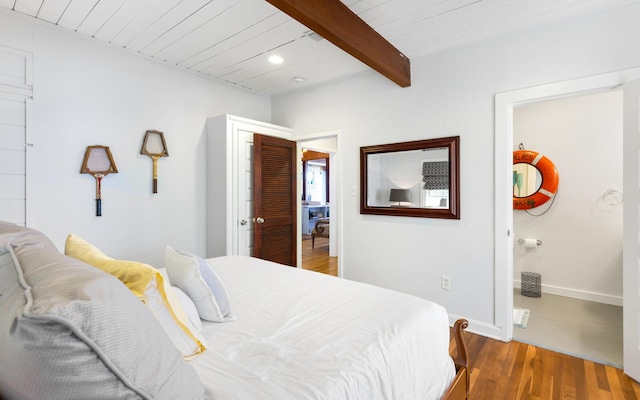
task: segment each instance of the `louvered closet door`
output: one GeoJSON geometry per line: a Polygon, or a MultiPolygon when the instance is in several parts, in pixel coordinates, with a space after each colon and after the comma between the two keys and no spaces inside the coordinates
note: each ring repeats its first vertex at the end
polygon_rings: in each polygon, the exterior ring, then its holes
{"type": "Polygon", "coordinates": [[[0,46],[0,220],[11,222],[21,225],[27,225],[27,162],[30,148],[27,144],[27,127],[28,111],[31,100],[31,57],[28,53],[0,46]]]}
{"type": "Polygon", "coordinates": [[[254,256],[260,258],[292,266],[296,266],[296,235],[297,231],[296,210],[296,142],[269,136],[254,134],[254,190],[253,194],[254,214],[254,256]]]}

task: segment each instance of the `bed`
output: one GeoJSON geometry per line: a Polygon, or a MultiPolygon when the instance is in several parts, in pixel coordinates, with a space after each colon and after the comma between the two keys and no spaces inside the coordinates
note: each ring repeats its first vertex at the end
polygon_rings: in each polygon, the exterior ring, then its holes
{"type": "Polygon", "coordinates": [[[62,255],[44,235],[34,230],[0,222],[0,387],[5,398],[114,398],[255,400],[348,399],[463,399],[468,397],[468,364],[463,332],[467,321],[460,320],[454,325],[457,353],[454,359],[449,354],[449,330],[447,312],[440,305],[415,297],[369,285],[284,266],[255,258],[234,256],[213,258],[206,261],[224,285],[230,309],[225,316],[220,306],[216,310],[220,315],[193,322],[193,310],[183,303],[195,333],[190,337],[199,346],[187,357],[173,337],[156,309],[150,312],[149,287],[161,293],[163,285],[173,285],[172,273],[149,270],[155,285],[145,284],[144,294],[138,293],[113,276],[80,260],[62,255]]]}

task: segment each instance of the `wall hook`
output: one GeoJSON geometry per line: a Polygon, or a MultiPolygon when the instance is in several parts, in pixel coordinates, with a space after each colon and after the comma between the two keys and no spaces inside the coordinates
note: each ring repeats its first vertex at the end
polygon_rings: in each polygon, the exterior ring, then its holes
{"type": "Polygon", "coordinates": [[[610,188],[605,192],[603,193],[602,198],[606,205],[618,205],[622,203],[624,198],[623,193],[614,188],[610,188]]]}

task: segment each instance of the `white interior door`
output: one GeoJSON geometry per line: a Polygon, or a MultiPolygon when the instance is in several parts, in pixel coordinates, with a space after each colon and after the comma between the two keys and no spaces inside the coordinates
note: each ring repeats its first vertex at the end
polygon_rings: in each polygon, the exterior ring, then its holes
{"type": "Polygon", "coordinates": [[[24,226],[28,225],[30,217],[27,206],[30,200],[27,170],[28,172],[31,146],[28,133],[28,123],[32,92],[31,63],[31,54],[22,51],[0,46],[0,195],[0,220],[8,221],[24,226]]]}
{"type": "Polygon", "coordinates": [[[638,211],[640,202],[640,80],[635,80],[624,84],[624,111],[623,158],[624,165],[623,172],[624,196],[623,217],[624,221],[623,258],[623,308],[624,372],[635,380],[640,382],[640,281],[639,277],[640,263],[640,239],[639,234],[640,216],[638,211]]]}
{"type": "Polygon", "coordinates": [[[237,255],[251,256],[253,253],[253,233],[254,225],[252,221],[253,217],[253,209],[252,200],[253,190],[252,186],[253,132],[245,130],[238,130],[238,160],[237,164],[238,174],[237,190],[238,194],[238,227],[237,236],[238,242],[237,255]]]}
{"type": "Polygon", "coordinates": [[[0,188],[0,220],[8,221],[21,225],[26,225],[26,120],[27,99],[23,97],[5,93],[0,89],[0,188]]]}

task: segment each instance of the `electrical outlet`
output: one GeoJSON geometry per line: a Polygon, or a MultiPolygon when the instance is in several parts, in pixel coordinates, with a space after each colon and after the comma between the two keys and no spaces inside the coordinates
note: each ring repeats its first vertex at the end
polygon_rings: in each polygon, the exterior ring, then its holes
{"type": "Polygon", "coordinates": [[[355,195],[356,197],[358,193],[357,190],[357,186],[353,185],[355,186],[352,186],[351,191],[351,195],[355,197],[355,195]]]}
{"type": "Polygon", "coordinates": [[[450,290],[451,284],[451,278],[447,276],[441,276],[441,288],[444,290],[450,290]]]}

